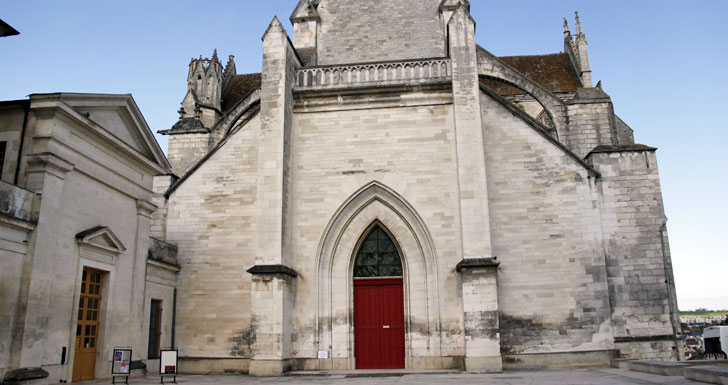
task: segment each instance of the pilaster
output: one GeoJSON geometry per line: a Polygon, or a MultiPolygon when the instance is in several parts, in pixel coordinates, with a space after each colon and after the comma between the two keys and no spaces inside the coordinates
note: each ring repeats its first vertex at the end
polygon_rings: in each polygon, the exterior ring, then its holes
{"type": "Polygon", "coordinates": [[[490,258],[492,254],[484,149],[483,124],[481,116],[480,95],[477,64],[477,54],[475,40],[475,23],[464,5],[460,4],[454,12],[448,24],[452,73],[453,102],[455,121],[460,217],[463,259],[490,258]]]}
{"type": "MultiPolygon", "coordinates": [[[[132,267],[131,284],[131,292],[129,298],[129,313],[128,338],[129,346],[140,347],[146,346],[147,339],[143,332],[145,324],[145,320],[144,316],[147,256],[150,244],[149,232],[152,215],[157,207],[150,202],[142,199],[136,199],[137,212],[135,242],[132,267]]],[[[146,356],[144,349],[135,349],[133,359],[140,359],[146,356]]]]}
{"type": "Polygon", "coordinates": [[[502,372],[502,361],[500,350],[499,318],[497,292],[497,271],[499,264],[494,258],[483,258],[481,259],[466,259],[458,264],[456,270],[461,274],[465,344],[465,367],[468,372],[502,372]]]}
{"type": "Polygon", "coordinates": [[[290,197],[289,193],[291,160],[290,153],[290,134],[293,110],[293,87],[296,69],[301,64],[280,21],[275,17],[263,37],[263,69],[262,73],[257,192],[257,253],[254,267],[248,271],[253,277],[251,292],[251,312],[256,335],[249,372],[254,376],[278,375],[287,370],[291,343],[291,301],[296,273],[290,269],[291,240],[290,197]],[[278,268],[271,271],[270,265],[278,268]]]}
{"type": "Polygon", "coordinates": [[[38,337],[47,330],[48,308],[48,301],[51,296],[55,271],[54,264],[58,262],[56,258],[56,244],[54,240],[58,238],[57,234],[62,227],[63,218],[62,205],[63,192],[67,173],[73,170],[74,165],[66,160],[50,152],[27,155],[27,181],[26,188],[36,193],[39,197],[39,204],[35,206],[30,218],[37,219],[38,223],[28,242],[28,249],[23,265],[20,293],[17,306],[17,315],[13,340],[10,366],[15,368],[32,367],[39,367],[43,365],[45,346],[36,341],[46,341],[48,336],[38,337]]]}

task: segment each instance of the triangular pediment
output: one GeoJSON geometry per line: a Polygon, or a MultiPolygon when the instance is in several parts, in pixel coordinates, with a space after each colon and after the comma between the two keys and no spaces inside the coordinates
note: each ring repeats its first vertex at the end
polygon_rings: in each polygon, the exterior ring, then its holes
{"type": "Polygon", "coordinates": [[[133,127],[131,120],[127,113],[123,109],[117,108],[76,108],[83,114],[87,114],[90,119],[128,145],[132,147],[146,157],[150,157],[152,155],[149,148],[145,145],[144,140],[133,127]]]}
{"type": "Polygon", "coordinates": [[[81,232],[76,235],[77,242],[81,245],[103,250],[113,254],[122,254],[126,249],[119,239],[112,230],[107,227],[97,226],[81,232]]]}
{"type": "Polygon", "coordinates": [[[300,0],[300,1],[290,18],[291,22],[293,23],[301,21],[306,21],[315,20],[320,21],[320,17],[314,5],[308,0],[300,0]]]}
{"type": "Polygon", "coordinates": [[[61,94],[61,100],[78,114],[79,119],[85,122],[87,126],[96,131],[116,147],[125,149],[136,156],[144,158],[146,162],[152,162],[162,173],[170,168],[168,162],[131,95],[125,94],[118,95],[108,94],[61,94]]]}

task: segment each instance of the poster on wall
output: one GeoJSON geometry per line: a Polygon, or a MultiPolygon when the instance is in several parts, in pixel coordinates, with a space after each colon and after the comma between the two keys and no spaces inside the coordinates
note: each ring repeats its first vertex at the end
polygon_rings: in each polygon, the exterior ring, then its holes
{"type": "Polygon", "coordinates": [[[128,348],[114,348],[113,352],[112,375],[116,375],[127,376],[130,374],[130,366],[132,353],[132,349],[128,348]]]}

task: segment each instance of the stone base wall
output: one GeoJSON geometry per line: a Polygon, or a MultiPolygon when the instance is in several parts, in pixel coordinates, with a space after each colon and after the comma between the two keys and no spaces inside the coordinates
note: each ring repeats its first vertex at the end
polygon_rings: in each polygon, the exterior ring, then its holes
{"type": "Polygon", "coordinates": [[[600,350],[596,351],[581,351],[557,353],[514,354],[510,355],[503,355],[503,370],[546,370],[567,369],[597,367],[609,367],[612,358],[616,356],[616,351],[610,350],[600,350]]]}
{"type": "Polygon", "coordinates": [[[620,356],[626,358],[644,360],[675,360],[674,345],[674,341],[670,340],[661,340],[659,341],[641,341],[619,342],[615,343],[615,349],[618,350],[620,356]]]}
{"type": "Polygon", "coordinates": [[[202,375],[213,374],[248,374],[250,360],[247,358],[214,358],[192,357],[179,357],[179,374],[198,374],[202,375]]]}

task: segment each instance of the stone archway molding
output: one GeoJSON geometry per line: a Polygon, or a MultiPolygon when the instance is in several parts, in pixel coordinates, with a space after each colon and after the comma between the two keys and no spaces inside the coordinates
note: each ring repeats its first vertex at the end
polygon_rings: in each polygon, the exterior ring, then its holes
{"type": "Polygon", "coordinates": [[[563,137],[568,128],[568,122],[566,108],[564,102],[552,93],[538,85],[521,74],[513,68],[499,59],[494,55],[480,46],[477,46],[478,75],[500,81],[524,91],[538,101],[550,116],[556,128],[559,137],[563,137]]]}
{"type": "Polygon", "coordinates": [[[439,285],[434,242],[423,220],[406,200],[392,189],[378,181],[372,181],[353,193],[335,212],[324,231],[317,252],[315,285],[317,292],[316,313],[316,341],[319,351],[330,351],[331,367],[339,369],[354,369],[353,282],[353,268],[357,246],[362,236],[372,223],[378,222],[387,228],[401,248],[405,297],[406,367],[411,368],[422,368],[432,365],[430,358],[440,356],[439,313],[439,285]]]}

